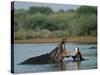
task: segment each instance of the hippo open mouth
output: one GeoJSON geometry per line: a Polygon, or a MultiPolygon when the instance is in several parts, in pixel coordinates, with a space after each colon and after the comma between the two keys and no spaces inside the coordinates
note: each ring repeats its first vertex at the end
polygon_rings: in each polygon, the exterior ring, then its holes
{"type": "Polygon", "coordinates": [[[62,62],[64,58],[68,57],[72,57],[74,61],[77,60],[83,60],[83,58],[79,50],[79,48],[75,48],[75,50],[70,54],[69,55],[65,47],[65,39],[64,39],[59,43],[61,44],[57,44],[59,45],[49,53],[38,56],[34,57],[32,57],[26,60],[19,64],[42,64],[55,63],[62,62]]]}

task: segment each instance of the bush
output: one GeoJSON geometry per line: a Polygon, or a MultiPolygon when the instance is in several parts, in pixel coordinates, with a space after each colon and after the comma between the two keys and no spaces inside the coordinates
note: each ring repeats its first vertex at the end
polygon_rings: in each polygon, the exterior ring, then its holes
{"type": "Polygon", "coordinates": [[[33,7],[28,10],[16,10],[14,13],[14,19],[15,39],[24,39],[37,38],[41,38],[58,37],[75,36],[96,36],[97,34],[97,9],[96,7],[86,6],[82,6],[80,7],[76,10],[72,11],[63,11],[61,10],[57,12],[52,11],[51,9],[42,7],[41,8],[39,7],[33,7]],[[50,13],[48,13],[49,11],[50,10],[50,13]],[[33,10],[34,9],[36,10],[33,10]]]}

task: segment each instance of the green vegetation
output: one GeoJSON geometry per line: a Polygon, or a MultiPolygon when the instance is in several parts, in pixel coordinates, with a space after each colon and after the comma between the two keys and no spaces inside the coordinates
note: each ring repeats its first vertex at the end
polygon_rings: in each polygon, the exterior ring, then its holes
{"type": "Polygon", "coordinates": [[[82,6],[80,7],[76,10],[71,10],[67,11],[63,10],[60,10],[56,12],[51,9],[52,8],[46,7],[32,7],[34,6],[31,7],[27,10],[22,9],[16,10],[14,12],[14,24],[15,30],[14,28],[15,38],[17,40],[25,39],[40,38],[58,38],[62,37],[77,36],[96,36],[97,34],[97,8],[92,6],[82,6]]]}

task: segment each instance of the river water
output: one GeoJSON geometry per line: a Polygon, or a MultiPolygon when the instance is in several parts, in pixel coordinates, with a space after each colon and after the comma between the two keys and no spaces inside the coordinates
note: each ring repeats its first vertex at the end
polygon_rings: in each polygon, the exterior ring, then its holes
{"type": "Polygon", "coordinates": [[[71,52],[69,51],[72,51],[75,47],[79,47],[80,51],[82,54],[83,58],[85,58],[85,60],[80,62],[79,61],[73,62],[71,57],[67,58],[64,58],[63,62],[59,64],[45,64],[29,65],[20,65],[18,64],[31,57],[33,57],[38,56],[43,54],[48,53],[54,49],[58,44],[56,43],[43,43],[41,44],[14,44],[14,71],[16,74],[19,73],[27,73],[42,72],[58,71],[62,71],[77,70],[81,70],[92,69],[96,69],[97,67],[97,49],[93,48],[95,49],[90,49],[90,47],[96,47],[96,44],[87,44],[71,43],[66,43],[66,46],[65,44],[67,51],[71,52]]]}

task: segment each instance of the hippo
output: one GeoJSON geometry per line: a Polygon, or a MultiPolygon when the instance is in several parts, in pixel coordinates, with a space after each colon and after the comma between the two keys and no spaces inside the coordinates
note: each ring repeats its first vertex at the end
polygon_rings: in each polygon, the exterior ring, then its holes
{"type": "Polygon", "coordinates": [[[58,62],[62,62],[63,58],[67,55],[67,52],[65,48],[65,40],[63,39],[60,44],[57,44],[59,45],[55,48],[49,53],[43,54],[39,56],[33,57],[30,58],[26,60],[19,64],[43,64],[52,63],[56,62],[54,63],[58,62]]]}
{"type": "Polygon", "coordinates": [[[72,52],[73,53],[69,55],[65,47],[65,39],[61,39],[63,40],[59,43],[61,44],[58,44],[56,48],[55,48],[49,53],[43,54],[39,56],[33,57],[30,58],[20,63],[21,64],[44,64],[53,63],[57,63],[62,62],[64,58],[69,57],[71,56],[75,62],[75,60],[83,60],[83,58],[79,50],[79,48],[74,48],[76,49],[72,52]]]}
{"type": "Polygon", "coordinates": [[[85,59],[82,57],[81,51],[80,53],[79,48],[74,48],[74,50],[71,55],[71,56],[75,62],[75,60],[80,60],[80,61],[85,59]]]}

